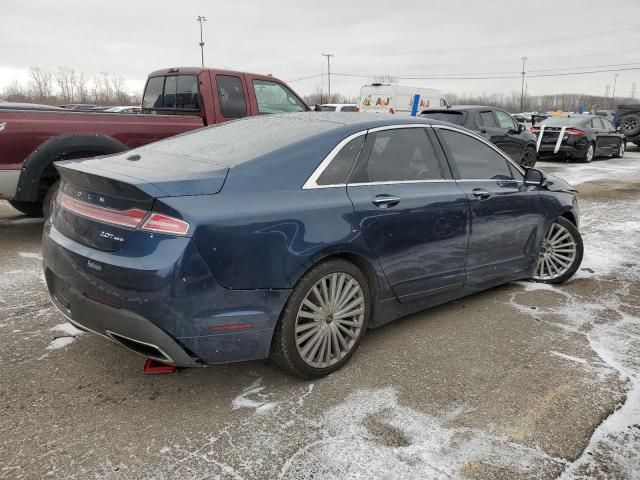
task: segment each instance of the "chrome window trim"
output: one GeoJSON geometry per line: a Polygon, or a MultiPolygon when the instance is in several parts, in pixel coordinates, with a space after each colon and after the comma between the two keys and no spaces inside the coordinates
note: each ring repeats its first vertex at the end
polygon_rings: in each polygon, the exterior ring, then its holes
{"type": "Polygon", "coordinates": [[[349,187],[360,186],[385,185],[405,184],[428,183],[435,183],[452,182],[456,181],[453,179],[430,179],[426,180],[415,180],[393,181],[367,182],[355,183],[349,183],[348,185],[349,187]]]}
{"type": "MultiPolygon", "coordinates": [[[[334,188],[339,187],[346,187],[347,183],[324,185],[318,185],[317,180],[322,174],[331,162],[344,147],[352,140],[360,136],[380,131],[407,128],[430,128],[432,124],[413,124],[397,124],[373,128],[357,132],[345,138],[336,145],[323,160],[307,180],[302,187],[303,190],[312,189],[334,188]]],[[[411,180],[407,181],[387,182],[354,183],[348,185],[372,185],[385,184],[408,183],[418,183],[425,182],[425,180],[411,180]]],[[[427,183],[435,180],[426,180],[427,183]]]]}
{"type": "MultiPolygon", "coordinates": [[[[435,125],[431,125],[432,128],[444,129],[454,131],[471,137],[481,141],[483,143],[488,146],[510,163],[512,165],[524,176],[525,174],[524,170],[517,164],[507,155],[503,152],[497,147],[493,144],[482,137],[472,132],[465,131],[458,128],[451,127],[447,125],[435,125]]],[[[468,179],[470,181],[480,181],[484,180],[495,181],[490,179],[468,179]]],[[[458,181],[463,181],[467,179],[461,179],[458,181]]],[[[451,160],[455,162],[455,158],[451,160]]],[[[514,179],[512,180],[519,181],[514,179]]]]}

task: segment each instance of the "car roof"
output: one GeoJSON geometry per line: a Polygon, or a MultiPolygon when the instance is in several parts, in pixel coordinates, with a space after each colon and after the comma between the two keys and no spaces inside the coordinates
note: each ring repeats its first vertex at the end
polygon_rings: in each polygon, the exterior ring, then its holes
{"type": "Polygon", "coordinates": [[[319,123],[331,123],[335,124],[335,129],[341,129],[357,131],[386,126],[408,124],[447,124],[445,122],[419,117],[401,117],[389,114],[380,113],[346,112],[342,113],[328,112],[301,112],[297,113],[292,113],[276,114],[281,121],[289,121],[294,124],[303,118],[308,121],[316,121],[319,123]]]}

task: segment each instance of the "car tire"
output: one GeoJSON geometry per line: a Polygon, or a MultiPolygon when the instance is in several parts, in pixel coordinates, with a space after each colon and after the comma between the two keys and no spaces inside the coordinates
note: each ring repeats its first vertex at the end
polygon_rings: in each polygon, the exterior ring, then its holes
{"type": "Polygon", "coordinates": [[[620,141],[617,151],[614,153],[612,157],[615,158],[622,158],[624,155],[626,148],[626,144],[623,139],[622,141],[620,141]]]}
{"type": "Polygon", "coordinates": [[[537,161],[538,157],[537,152],[535,147],[531,145],[526,146],[520,163],[522,167],[533,168],[537,161]]]}
{"type": "Polygon", "coordinates": [[[640,114],[629,114],[624,116],[621,120],[620,126],[625,136],[630,137],[640,134],[640,114]]]}
{"type": "Polygon", "coordinates": [[[315,266],[302,277],[294,289],[284,308],[275,329],[271,347],[270,358],[281,367],[298,376],[308,379],[318,378],[338,370],[351,358],[365,334],[371,312],[371,296],[367,278],[361,270],[352,263],[342,259],[330,259],[315,266]],[[335,309],[341,305],[343,310],[349,308],[338,318],[333,316],[340,311],[335,309]]]}
{"type": "Polygon", "coordinates": [[[32,217],[43,217],[43,204],[40,202],[29,202],[12,200],[8,200],[8,202],[11,206],[25,215],[32,217]]]}
{"type": "Polygon", "coordinates": [[[542,244],[533,280],[537,282],[555,284],[560,284],[565,282],[574,275],[582,262],[584,250],[582,237],[576,226],[570,221],[563,217],[557,217],[546,234],[542,244]]]}
{"type": "Polygon", "coordinates": [[[583,163],[591,163],[595,156],[595,143],[593,142],[589,142],[582,157],[581,156],[580,161],[583,163]]]}
{"type": "Polygon", "coordinates": [[[51,185],[44,196],[42,208],[43,212],[43,216],[46,220],[51,215],[53,208],[53,204],[60,185],[60,181],[59,179],[51,185]]]}

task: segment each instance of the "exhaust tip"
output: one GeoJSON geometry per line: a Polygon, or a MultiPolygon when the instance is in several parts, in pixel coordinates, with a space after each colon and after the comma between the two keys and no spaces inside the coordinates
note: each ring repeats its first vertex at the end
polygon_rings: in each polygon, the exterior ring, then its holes
{"type": "Polygon", "coordinates": [[[155,361],[165,364],[169,363],[171,364],[175,363],[172,358],[168,355],[158,346],[145,342],[139,341],[111,331],[106,331],[106,334],[115,342],[133,352],[155,361]]]}

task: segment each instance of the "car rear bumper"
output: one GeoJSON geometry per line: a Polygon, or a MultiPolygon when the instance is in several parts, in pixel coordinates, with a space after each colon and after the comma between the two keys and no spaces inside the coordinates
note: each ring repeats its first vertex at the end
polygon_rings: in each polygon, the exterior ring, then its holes
{"type": "Polygon", "coordinates": [[[564,157],[579,158],[584,156],[586,149],[587,144],[566,145],[562,143],[556,153],[555,151],[555,144],[541,144],[538,150],[539,157],[553,157],[551,156],[564,157]]]}
{"type": "Polygon", "coordinates": [[[171,248],[157,246],[135,256],[126,256],[126,251],[109,253],[90,248],[64,236],[48,221],[43,232],[43,262],[46,283],[52,302],[69,321],[80,328],[93,332],[146,357],[183,367],[260,359],[268,356],[273,330],[291,290],[228,290],[218,284],[190,240],[186,238],[166,239],[171,248]]]}

